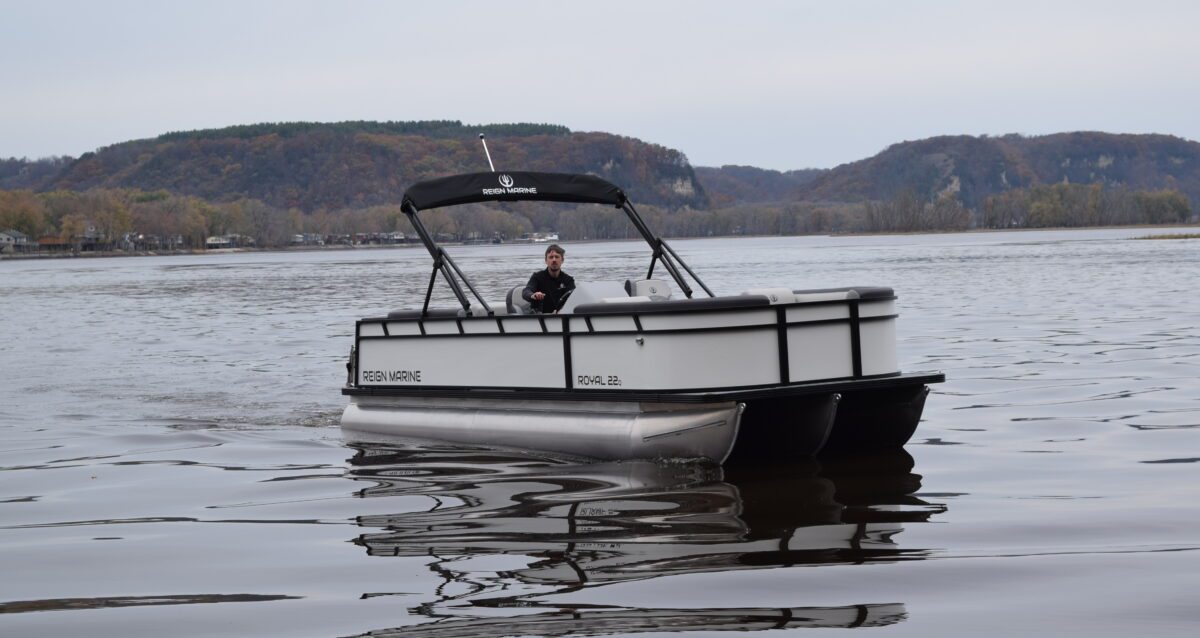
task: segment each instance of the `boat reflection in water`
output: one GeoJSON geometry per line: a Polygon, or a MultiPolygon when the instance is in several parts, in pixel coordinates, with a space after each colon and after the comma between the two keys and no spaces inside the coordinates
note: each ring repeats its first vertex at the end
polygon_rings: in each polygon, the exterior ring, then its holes
{"type": "Polygon", "coordinates": [[[430,557],[429,567],[441,581],[435,599],[411,610],[435,622],[369,633],[374,637],[394,632],[466,635],[590,635],[637,632],[747,630],[786,628],[881,626],[903,621],[906,611],[901,603],[855,604],[837,607],[675,609],[547,602],[547,598],[601,585],[682,574],[825,564],[891,561],[923,557],[925,551],[900,548],[895,539],[906,522],[924,521],[946,509],[912,495],[921,487],[910,456],[903,449],[838,460],[812,459],[784,466],[722,467],[707,463],[635,461],[607,463],[580,463],[512,452],[454,447],[441,444],[355,444],[356,454],[351,460],[351,477],[372,483],[357,494],[363,498],[426,495],[431,506],[425,511],[357,517],[358,525],[369,529],[355,540],[373,556],[430,557]],[[495,572],[495,564],[471,559],[504,554],[509,568],[495,572]],[[520,615],[496,617],[496,609],[519,608],[520,615]]]}

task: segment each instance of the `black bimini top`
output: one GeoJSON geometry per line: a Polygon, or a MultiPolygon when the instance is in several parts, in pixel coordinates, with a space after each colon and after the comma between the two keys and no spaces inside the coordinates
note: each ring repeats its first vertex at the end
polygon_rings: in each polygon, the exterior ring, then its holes
{"type": "Polygon", "coordinates": [[[532,200],[577,203],[597,203],[621,207],[626,201],[626,195],[616,186],[593,175],[513,171],[461,174],[420,182],[408,188],[403,197],[402,208],[410,212],[447,206],[490,201],[513,201],[532,200]]]}

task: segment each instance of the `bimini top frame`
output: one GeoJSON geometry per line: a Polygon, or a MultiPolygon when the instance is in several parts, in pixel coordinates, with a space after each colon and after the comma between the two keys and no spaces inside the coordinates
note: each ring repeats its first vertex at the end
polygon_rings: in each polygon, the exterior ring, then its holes
{"type": "Polygon", "coordinates": [[[403,210],[435,262],[421,314],[427,314],[434,284],[440,271],[467,314],[471,314],[471,305],[458,280],[462,281],[490,316],[495,313],[444,249],[436,243],[419,219],[419,211],[448,206],[493,201],[551,201],[567,203],[594,203],[614,206],[623,210],[652,250],[652,258],[646,278],[651,278],[659,260],[688,299],[693,296],[693,291],[684,277],[681,268],[711,297],[715,295],[666,242],[651,231],[621,189],[605,180],[589,175],[519,171],[515,172],[490,172],[455,175],[416,183],[405,192],[402,202],[403,210]]]}

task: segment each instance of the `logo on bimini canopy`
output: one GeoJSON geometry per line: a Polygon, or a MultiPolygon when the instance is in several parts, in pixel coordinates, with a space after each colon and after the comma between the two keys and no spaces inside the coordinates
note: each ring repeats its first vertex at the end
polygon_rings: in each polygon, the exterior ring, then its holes
{"type": "Polygon", "coordinates": [[[514,180],[509,174],[502,174],[498,176],[499,183],[502,188],[482,188],[482,194],[486,196],[509,195],[538,195],[537,187],[514,187],[514,180]]]}

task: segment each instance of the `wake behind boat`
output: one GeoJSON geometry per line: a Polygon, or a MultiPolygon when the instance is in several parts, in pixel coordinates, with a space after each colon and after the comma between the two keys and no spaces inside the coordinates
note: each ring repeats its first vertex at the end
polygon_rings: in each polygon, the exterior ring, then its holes
{"type": "Polygon", "coordinates": [[[533,172],[490,172],[449,176],[412,185],[404,195],[402,207],[434,261],[422,308],[358,320],[344,393],[351,398],[341,423],[350,436],[381,435],[544,450],[598,458],[708,457],[712,460],[803,457],[829,450],[870,450],[903,447],[917,427],[930,383],[945,381],[943,373],[901,373],[897,362],[895,342],[896,297],[890,287],[859,287],[813,290],[756,287],[734,295],[715,295],[663,238],[654,235],[620,188],[592,175],[533,172]],[[611,281],[580,282],[557,314],[535,314],[521,297],[522,284],[508,291],[505,300],[488,302],[421,223],[421,211],[468,203],[529,200],[607,205],[622,209],[651,249],[646,276],[627,272],[611,281]],[[458,308],[430,308],[430,299],[439,274],[459,302],[458,308]],[[654,276],[660,264],[674,286],[654,276]],[[524,363],[533,351],[540,353],[536,365],[524,363]],[[695,297],[692,282],[708,296],[695,297]]]}

